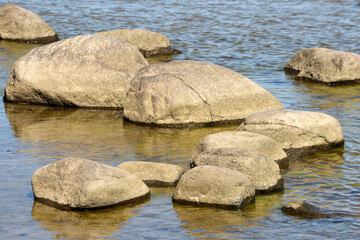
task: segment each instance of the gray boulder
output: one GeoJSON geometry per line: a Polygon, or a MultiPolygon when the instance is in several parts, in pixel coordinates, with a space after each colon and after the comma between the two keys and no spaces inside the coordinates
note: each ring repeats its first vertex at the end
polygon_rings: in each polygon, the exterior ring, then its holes
{"type": "Polygon", "coordinates": [[[89,160],[77,158],[66,158],[41,168],[34,172],[31,182],[35,198],[41,202],[61,208],[68,209],[90,209],[110,206],[119,204],[123,204],[140,200],[147,198],[150,194],[148,187],[139,179],[134,175],[120,169],[89,160]]]}
{"type": "Polygon", "coordinates": [[[84,35],[70,38],[40,47],[34,49],[16,62],[13,67],[5,89],[4,100],[13,102],[84,107],[111,108],[122,108],[124,99],[127,91],[130,85],[130,80],[141,67],[148,65],[148,63],[137,49],[123,40],[111,37],[87,35],[84,35]]]}
{"type": "Polygon", "coordinates": [[[337,119],[323,113],[305,111],[283,110],[274,110],[254,114],[246,118],[242,124],[238,128],[239,131],[246,131],[258,133],[273,138],[285,151],[289,157],[300,157],[307,153],[322,150],[326,150],[332,147],[344,144],[344,139],[340,125],[337,119]]]}
{"type": "Polygon", "coordinates": [[[296,78],[301,79],[306,79],[328,83],[334,83],[348,81],[360,81],[360,55],[353,53],[334,50],[323,48],[310,48],[299,51],[295,54],[290,61],[286,64],[285,69],[288,73],[293,73],[297,74],[296,78]]]}
{"type": "Polygon", "coordinates": [[[137,161],[132,161],[130,162],[125,162],[117,166],[119,168],[133,174],[143,181],[148,187],[166,187],[175,186],[184,172],[184,170],[182,167],[170,164],[149,162],[137,161]]]}
{"type": "Polygon", "coordinates": [[[158,55],[170,55],[174,53],[181,53],[177,50],[172,50],[170,42],[168,38],[163,34],[140,29],[123,29],[119,30],[115,30],[96,33],[96,35],[113,36],[121,39],[133,45],[146,57],[158,55]]]}
{"type": "Polygon", "coordinates": [[[212,125],[216,123],[231,122],[239,122],[245,117],[254,113],[272,109],[284,109],[283,105],[272,95],[267,91],[250,80],[239,74],[233,71],[214,64],[203,62],[184,60],[152,65],[142,68],[131,81],[131,86],[127,95],[124,106],[124,116],[129,120],[137,123],[179,127],[195,125],[212,125]]]}
{"type": "Polygon", "coordinates": [[[42,19],[37,15],[29,11],[14,4],[6,4],[0,7],[0,40],[7,40],[20,42],[33,43],[48,43],[53,42],[58,40],[58,37],[55,31],[42,19]]]}
{"type": "Polygon", "coordinates": [[[255,190],[250,180],[243,174],[237,171],[231,169],[213,166],[200,166],[202,167],[197,167],[186,172],[180,179],[172,198],[174,202],[196,205],[213,206],[223,208],[235,209],[242,208],[250,203],[254,202],[255,190]]]}
{"type": "Polygon", "coordinates": [[[281,176],[279,165],[274,161],[283,159],[287,156],[276,143],[267,137],[257,134],[239,133],[241,134],[223,132],[225,133],[220,133],[209,135],[201,139],[195,150],[191,160],[190,166],[194,167],[206,165],[225,167],[239,171],[248,177],[252,182],[258,192],[268,192],[283,189],[283,180],[281,176]],[[264,144],[262,150],[260,144],[264,144]]]}
{"type": "Polygon", "coordinates": [[[234,160],[243,157],[255,152],[264,154],[270,159],[274,161],[282,168],[288,167],[288,157],[279,144],[269,137],[255,133],[240,131],[235,132],[222,132],[209,135],[201,139],[196,148],[193,154],[191,162],[191,166],[195,166],[199,158],[212,158],[223,154],[228,157],[233,156],[234,160]]]}

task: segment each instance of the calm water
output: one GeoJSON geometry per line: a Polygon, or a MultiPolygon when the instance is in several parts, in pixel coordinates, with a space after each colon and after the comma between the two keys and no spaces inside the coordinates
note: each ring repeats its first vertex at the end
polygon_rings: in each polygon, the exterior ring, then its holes
{"type": "MultiPolygon", "coordinates": [[[[283,65],[300,49],[311,47],[326,47],[360,54],[360,2],[355,0],[248,0],[178,1],[172,0],[86,1],[50,1],[28,0],[13,2],[40,15],[63,38],[100,31],[124,28],[141,28],[163,33],[169,37],[174,48],[182,50],[185,54],[173,56],[173,59],[190,59],[212,62],[239,72],[267,89],[289,109],[318,111],[332,115],[340,121],[346,141],[344,147],[316,155],[291,163],[289,169],[284,170],[285,192],[258,196],[255,203],[240,211],[233,211],[177,205],[171,202],[172,188],[152,189],[151,200],[140,204],[93,212],[73,212],[63,211],[34,202],[30,181],[33,172],[40,167],[68,156],[82,157],[115,166],[124,161],[141,160],[172,163],[187,167],[194,148],[201,138],[214,132],[235,130],[237,126],[187,129],[161,129],[139,126],[123,121],[120,112],[113,111],[55,108],[0,103],[0,239],[221,239],[358,239],[360,232],[360,217],[338,217],[329,219],[305,220],[281,214],[280,208],[284,203],[296,199],[304,200],[330,210],[339,210],[353,214],[360,214],[360,85],[333,87],[296,81],[282,71],[283,65]]],[[[12,65],[19,58],[36,46],[0,41],[0,93],[4,90],[12,65]]],[[[8,1],[0,0],[1,5],[8,1]]],[[[154,62],[160,59],[149,59],[154,62]]]]}

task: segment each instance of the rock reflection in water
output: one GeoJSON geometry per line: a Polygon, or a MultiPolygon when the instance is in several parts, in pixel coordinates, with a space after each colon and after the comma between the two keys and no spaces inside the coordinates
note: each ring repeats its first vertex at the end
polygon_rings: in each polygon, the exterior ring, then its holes
{"type": "Polygon", "coordinates": [[[31,157],[38,159],[47,164],[65,157],[78,157],[105,162],[116,165],[124,161],[135,160],[145,160],[159,162],[167,162],[181,165],[188,168],[191,156],[195,147],[201,138],[209,134],[224,131],[234,131],[238,125],[228,125],[219,127],[179,129],[157,128],[146,126],[140,126],[124,121],[121,111],[111,110],[81,109],[5,103],[5,110],[16,137],[23,141],[23,151],[31,157]]]}
{"type": "Polygon", "coordinates": [[[180,226],[186,229],[188,235],[201,239],[208,239],[232,237],[236,236],[240,237],[252,228],[255,227],[261,227],[261,223],[275,211],[281,207],[281,200],[283,193],[278,191],[277,193],[262,195],[257,195],[254,204],[249,205],[243,209],[239,210],[228,210],[205,207],[198,207],[173,203],[174,209],[180,219],[184,223],[180,226]]]}
{"type": "Polygon", "coordinates": [[[35,200],[32,211],[32,218],[36,221],[48,231],[54,232],[53,239],[79,239],[83,240],[98,239],[109,236],[118,231],[129,219],[134,217],[139,214],[135,210],[140,208],[145,204],[118,206],[113,208],[90,211],[66,211],[45,205],[35,200]]]}

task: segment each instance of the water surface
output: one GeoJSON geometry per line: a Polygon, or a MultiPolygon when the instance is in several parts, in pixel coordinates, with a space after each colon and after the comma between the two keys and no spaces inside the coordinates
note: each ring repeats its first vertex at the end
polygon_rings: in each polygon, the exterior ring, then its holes
{"type": "MultiPolygon", "coordinates": [[[[329,114],[337,118],[342,126],[345,139],[344,147],[306,157],[300,160],[291,162],[289,168],[282,172],[285,179],[285,191],[256,197],[256,203],[238,211],[203,208],[173,204],[171,200],[172,188],[151,189],[153,196],[146,202],[93,212],[71,212],[58,210],[34,201],[30,181],[33,172],[43,166],[69,156],[86,158],[114,166],[126,161],[141,160],[177,164],[187,168],[194,148],[201,138],[211,133],[236,130],[236,125],[208,128],[172,129],[138,126],[123,120],[121,112],[108,110],[72,109],[56,107],[21,105],[0,102],[0,233],[3,239],[223,239],[357,239],[360,234],[360,219],[354,216],[306,220],[281,214],[280,207],[285,203],[294,199],[305,200],[326,209],[354,214],[360,214],[360,85],[348,85],[335,87],[299,81],[284,73],[283,66],[300,49],[311,47],[323,47],[360,53],[360,6],[357,0],[276,0],[272,1],[256,0],[235,1],[225,0],[203,1],[142,1],[114,1],[110,0],[94,1],[51,1],[30,0],[13,2],[40,15],[62,38],[108,30],[127,28],[141,28],[163,33],[169,38],[174,48],[182,50],[183,54],[165,58],[148,59],[152,63],[164,60],[190,59],[210,62],[229,68],[246,76],[271,92],[289,109],[317,111],[329,114]]],[[[4,90],[11,68],[15,61],[38,45],[30,45],[0,41],[0,93],[4,90]]]]}

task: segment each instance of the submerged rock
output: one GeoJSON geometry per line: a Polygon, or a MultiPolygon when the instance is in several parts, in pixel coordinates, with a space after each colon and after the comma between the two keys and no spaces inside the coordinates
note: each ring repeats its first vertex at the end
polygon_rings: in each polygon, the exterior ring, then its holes
{"type": "Polygon", "coordinates": [[[270,159],[276,162],[282,168],[286,168],[288,165],[288,157],[279,144],[269,137],[255,133],[239,131],[235,132],[222,132],[209,135],[201,139],[196,148],[191,161],[191,165],[196,166],[198,161],[205,161],[222,156],[229,158],[233,157],[234,159],[245,158],[257,153],[264,154],[270,159]]]}
{"type": "Polygon", "coordinates": [[[133,45],[146,57],[161,55],[168,55],[181,53],[180,51],[171,49],[171,45],[169,39],[163,34],[141,29],[122,29],[120,30],[115,30],[96,33],[98,35],[111,36],[119,38],[133,45]]]}
{"type": "Polygon", "coordinates": [[[195,205],[210,206],[233,209],[243,208],[250,203],[254,202],[255,190],[250,180],[243,174],[234,170],[226,168],[213,166],[200,166],[202,167],[197,167],[188,171],[181,177],[173,195],[173,202],[182,203],[195,205]]]}
{"type": "Polygon", "coordinates": [[[48,43],[53,42],[58,40],[58,37],[55,31],[42,19],[37,15],[29,11],[14,4],[6,4],[0,7],[0,40],[7,40],[20,42],[33,43],[48,43]]]}
{"type": "Polygon", "coordinates": [[[246,118],[242,124],[238,128],[239,131],[246,131],[253,132],[271,137],[273,139],[285,150],[289,157],[299,157],[311,152],[322,150],[326,150],[332,147],[344,144],[344,139],[341,127],[337,119],[333,117],[323,113],[305,111],[283,110],[274,110],[254,114],[246,118]]]}
{"type": "Polygon", "coordinates": [[[288,72],[297,74],[296,78],[301,79],[306,79],[328,83],[335,83],[347,81],[360,81],[360,55],[353,53],[334,50],[323,48],[310,48],[299,51],[295,54],[290,61],[286,64],[285,69],[288,72]]]}
{"type": "Polygon", "coordinates": [[[148,188],[142,181],[132,174],[120,169],[89,160],[77,158],[66,158],[41,168],[34,172],[31,181],[35,198],[43,203],[61,208],[78,210],[85,209],[91,209],[127,203],[144,199],[149,197],[150,193],[148,188]]]}
{"type": "Polygon", "coordinates": [[[125,162],[117,166],[119,168],[133,174],[143,181],[149,187],[164,187],[175,186],[184,172],[184,170],[182,167],[170,164],[149,162],[137,161],[132,161],[130,162],[125,162]]]}
{"type": "Polygon", "coordinates": [[[271,109],[284,109],[283,105],[272,95],[267,91],[250,80],[239,74],[233,71],[214,64],[203,62],[184,60],[152,65],[142,68],[131,81],[131,86],[127,95],[124,106],[124,116],[131,121],[144,124],[152,124],[162,126],[181,127],[195,125],[212,125],[216,123],[231,122],[239,122],[246,117],[251,114],[271,109]]]}
{"type": "Polygon", "coordinates": [[[305,218],[327,218],[332,216],[333,215],[329,212],[319,208],[311,204],[300,201],[291,201],[293,202],[286,203],[281,209],[284,213],[288,214],[305,218]]]}
{"type": "Polygon", "coordinates": [[[70,38],[40,47],[34,49],[14,63],[10,76],[5,89],[4,100],[14,102],[55,105],[83,107],[114,108],[122,108],[124,98],[130,85],[130,80],[141,67],[148,65],[148,63],[137,49],[123,40],[111,37],[87,35],[84,35],[70,38]]]}

